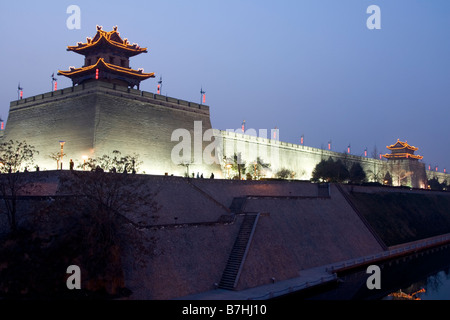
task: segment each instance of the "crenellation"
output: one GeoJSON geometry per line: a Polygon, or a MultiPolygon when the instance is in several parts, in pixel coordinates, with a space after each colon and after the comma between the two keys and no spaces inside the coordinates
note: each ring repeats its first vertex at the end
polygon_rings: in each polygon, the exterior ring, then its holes
{"type": "Polygon", "coordinates": [[[73,86],[55,91],[49,92],[24,99],[16,100],[10,102],[10,109],[17,109],[17,106],[24,107],[36,104],[40,100],[42,104],[51,101],[56,101],[59,99],[67,99],[82,94],[90,94],[99,91],[119,97],[131,97],[136,100],[144,102],[147,102],[170,108],[174,108],[189,112],[209,114],[209,106],[201,105],[170,97],[163,96],[122,86],[103,82],[92,82],[81,85],[73,86]],[[192,108],[193,105],[197,107],[192,108]]]}
{"type": "Polygon", "coordinates": [[[178,103],[183,106],[189,107],[189,102],[184,100],[178,100],[178,103]]]}
{"type": "Polygon", "coordinates": [[[167,101],[166,96],[161,95],[157,94],[155,94],[154,97],[157,101],[158,100],[167,101]]]}
{"type": "Polygon", "coordinates": [[[142,91],[142,95],[143,97],[147,97],[152,99],[156,99],[155,96],[156,95],[150,92],[144,91],[142,91]]]}
{"type": "Polygon", "coordinates": [[[170,97],[166,97],[166,101],[171,103],[178,104],[179,104],[179,100],[175,98],[170,97]]]}

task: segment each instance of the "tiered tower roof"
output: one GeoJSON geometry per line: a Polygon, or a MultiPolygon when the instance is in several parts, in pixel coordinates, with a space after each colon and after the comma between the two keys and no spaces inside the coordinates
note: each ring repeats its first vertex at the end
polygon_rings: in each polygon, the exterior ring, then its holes
{"type": "Polygon", "coordinates": [[[67,51],[72,51],[80,54],[87,55],[98,50],[100,48],[107,48],[111,51],[116,51],[124,54],[129,57],[137,55],[141,53],[147,53],[147,48],[141,48],[137,43],[130,44],[127,38],[122,39],[119,32],[117,31],[118,27],[117,26],[113,27],[113,30],[108,32],[103,30],[102,26],[97,26],[97,31],[96,35],[92,38],[88,37],[86,39],[86,43],[78,42],[77,46],[68,46],[67,51]]]}
{"type": "Polygon", "coordinates": [[[116,26],[113,30],[108,32],[103,30],[102,26],[97,26],[97,34],[92,38],[88,37],[86,43],[78,42],[77,46],[68,46],[66,50],[81,54],[85,56],[85,65],[79,68],[71,67],[66,71],[59,70],[57,74],[66,76],[72,79],[73,85],[81,84],[86,81],[99,80],[115,83],[132,87],[136,86],[139,88],[140,81],[154,77],[154,73],[144,73],[142,68],[136,70],[129,67],[129,58],[136,55],[147,52],[147,48],[142,48],[136,43],[130,44],[127,39],[121,38],[116,26]]]}
{"type": "Polygon", "coordinates": [[[387,147],[390,151],[391,149],[391,154],[386,154],[382,156],[388,159],[411,159],[418,160],[423,159],[423,156],[418,155],[414,155],[414,152],[418,150],[418,148],[410,145],[409,145],[406,140],[405,142],[401,141],[398,139],[396,143],[387,147]]]}

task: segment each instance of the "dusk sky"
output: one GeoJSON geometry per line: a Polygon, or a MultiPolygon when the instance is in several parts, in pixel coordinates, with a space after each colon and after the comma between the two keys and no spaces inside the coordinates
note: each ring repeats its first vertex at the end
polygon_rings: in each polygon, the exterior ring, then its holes
{"type": "MultiPolygon", "coordinates": [[[[239,0],[80,1],[0,1],[0,25],[3,35],[1,47],[2,74],[0,86],[0,117],[7,119],[10,101],[16,100],[18,82],[24,89],[24,98],[51,91],[51,75],[72,66],[83,66],[83,56],[66,51],[66,47],[95,36],[97,24],[109,32],[116,24],[121,36],[148,48],[148,52],[131,59],[131,68],[144,68],[144,72],[155,72],[156,76],[141,83],[141,90],[156,92],[157,82],[162,75],[162,94],[185,100],[200,102],[200,87],[206,92],[206,104],[210,106],[212,127],[223,130],[239,128],[245,119],[247,128],[260,129],[279,128],[280,140],[299,144],[302,133],[307,146],[325,148],[331,139],[333,151],[343,152],[350,143],[352,154],[362,155],[367,147],[370,156],[376,145],[378,152],[387,153],[386,147],[400,139],[420,149],[415,153],[424,156],[423,163],[450,171],[450,0],[295,0],[289,1],[239,0]],[[378,5],[381,11],[381,29],[369,30],[365,22],[372,15],[365,12],[370,5],[378,5]],[[79,6],[81,13],[81,29],[69,29],[65,22],[71,14],[65,12],[71,4],[79,6]]],[[[70,79],[58,76],[58,89],[72,86],[70,79]]]]}

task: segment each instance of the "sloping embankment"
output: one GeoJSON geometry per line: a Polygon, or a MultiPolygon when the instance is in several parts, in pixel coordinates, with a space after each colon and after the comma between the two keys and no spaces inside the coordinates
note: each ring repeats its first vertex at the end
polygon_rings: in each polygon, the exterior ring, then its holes
{"type": "Polygon", "coordinates": [[[450,233],[450,194],[441,192],[414,191],[397,189],[397,190],[382,188],[368,192],[368,189],[359,188],[349,192],[349,197],[362,216],[367,220],[374,230],[380,237],[388,247],[400,244],[419,240],[448,233],[450,233]]]}

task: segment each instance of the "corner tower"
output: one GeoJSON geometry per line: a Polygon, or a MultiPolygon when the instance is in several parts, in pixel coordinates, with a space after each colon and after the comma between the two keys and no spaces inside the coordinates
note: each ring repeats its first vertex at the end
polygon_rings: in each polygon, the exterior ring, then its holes
{"type": "Polygon", "coordinates": [[[410,145],[405,141],[401,141],[398,139],[396,143],[386,147],[392,152],[382,156],[388,160],[388,169],[392,178],[392,184],[396,186],[408,186],[414,188],[425,188],[427,185],[427,180],[425,168],[425,165],[418,161],[423,159],[423,156],[415,155],[414,152],[418,150],[418,148],[410,145]]]}
{"type": "Polygon", "coordinates": [[[70,78],[74,85],[82,84],[94,80],[99,80],[126,86],[133,88],[136,86],[139,90],[139,85],[142,80],[154,77],[154,73],[144,73],[142,67],[137,70],[130,68],[130,57],[147,52],[147,48],[142,48],[135,43],[130,44],[127,39],[121,38],[116,26],[109,32],[104,31],[102,27],[97,25],[97,34],[92,38],[87,38],[85,43],[80,42],[75,46],[68,46],[67,51],[71,51],[85,56],[85,62],[83,67],[78,68],[70,67],[68,71],[58,71],[58,75],[62,75],[70,78]]]}
{"type": "Polygon", "coordinates": [[[95,158],[118,150],[124,155],[137,154],[142,162],[137,173],[183,176],[189,171],[190,175],[195,172],[209,178],[212,172],[217,177],[221,176],[220,165],[214,152],[206,152],[205,161],[201,161],[194,157],[212,143],[205,139],[207,129],[212,131],[209,106],[139,90],[132,87],[139,87],[140,81],[154,77],[154,73],[145,73],[141,70],[134,70],[129,67],[129,58],[148,50],[135,44],[130,45],[126,39],[120,38],[116,28],[109,32],[104,31],[98,26],[96,36],[67,50],[85,55],[85,65],[80,68],[72,68],[68,71],[59,71],[59,74],[72,78],[73,86],[24,98],[11,102],[8,118],[5,129],[4,140],[25,140],[39,151],[34,160],[41,170],[57,170],[57,163],[52,156],[61,150],[60,141],[64,141],[63,169],[69,169],[69,160],[72,159],[76,168],[88,157],[95,158]],[[182,143],[189,145],[180,152],[178,146],[182,143]],[[182,164],[180,158],[195,159],[182,164]]]}

